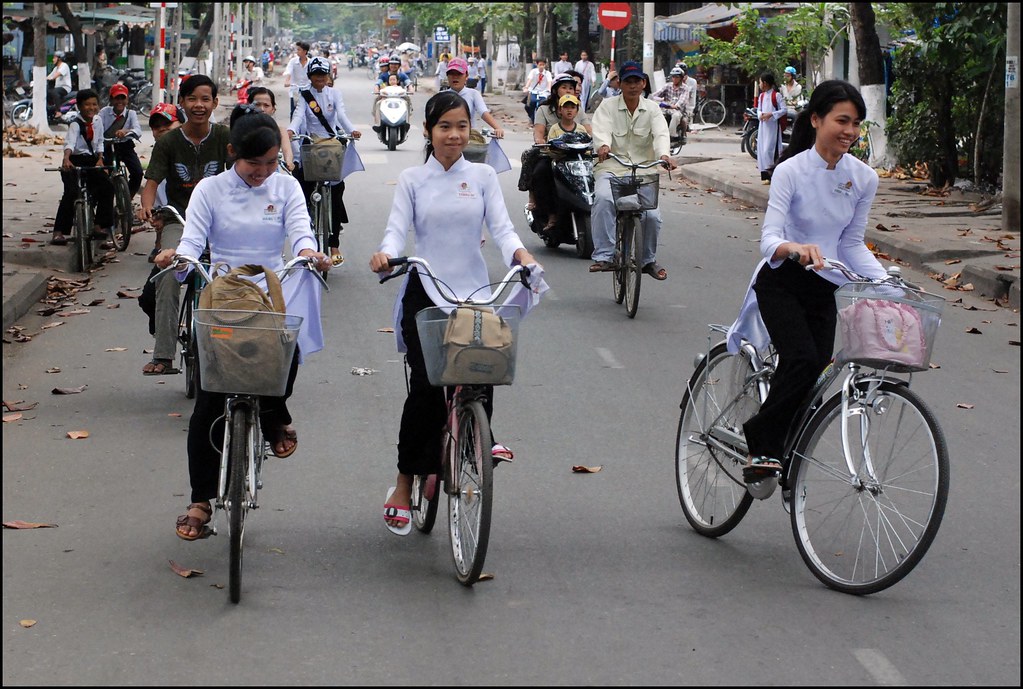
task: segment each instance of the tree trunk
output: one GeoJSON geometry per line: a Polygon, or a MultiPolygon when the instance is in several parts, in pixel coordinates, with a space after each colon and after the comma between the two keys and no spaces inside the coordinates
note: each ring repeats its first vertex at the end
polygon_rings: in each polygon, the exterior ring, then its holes
{"type": "MultiPolygon", "coordinates": [[[[71,34],[74,45],[74,61],[78,67],[77,71],[78,89],[92,88],[91,70],[88,58],[81,22],[70,8],[69,3],[54,3],[55,7],[65,22],[71,34]]],[[[67,59],[68,64],[72,62],[67,59]]]]}
{"type": "Polygon", "coordinates": [[[886,88],[884,82],[884,72],[883,59],[876,27],[875,14],[870,3],[852,2],[850,6],[850,17],[855,39],[858,68],[861,89],[867,108],[867,121],[874,124],[869,125],[871,145],[871,158],[866,162],[873,167],[884,167],[889,165],[886,132],[886,88]]]}
{"type": "Polygon", "coordinates": [[[545,3],[546,9],[546,26],[548,34],[549,46],[548,53],[549,59],[553,59],[555,55],[560,55],[557,42],[557,24],[554,6],[554,3],[545,3]]]}
{"type": "Polygon", "coordinates": [[[938,189],[955,183],[958,172],[958,156],[952,116],[952,103],[953,87],[951,75],[946,73],[935,76],[938,86],[936,90],[937,117],[939,136],[939,159],[929,164],[930,184],[938,189]]]}
{"type": "Polygon", "coordinates": [[[590,16],[590,10],[589,3],[583,2],[577,4],[577,44],[579,52],[586,51],[592,62],[593,54],[591,48],[589,32],[590,16]]]}
{"type": "Polygon", "coordinates": [[[993,63],[993,67],[989,73],[979,111],[976,118],[976,126],[974,148],[974,185],[980,185],[982,181],[981,172],[982,169],[981,164],[984,121],[989,95],[995,71],[1002,67],[996,63],[993,63]]]}
{"type": "Polygon", "coordinates": [[[520,67],[523,71],[522,78],[520,78],[520,83],[524,80],[525,74],[528,73],[528,67],[531,61],[532,21],[532,9],[533,3],[525,2],[523,5],[523,21],[521,29],[521,34],[519,38],[520,56],[520,67]]]}
{"type": "Polygon", "coordinates": [[[196,34],[191,41],[186,52],[186,57],[194,58],[198,58],[212,28],[215,16],[214,9],[212,4],[206,4],[199,27],[196,34]]]}
{"type": "Polygon", "coordinates": [[[47,24],[46,18],[47,8],[46,3],[37,3],[35,7],[33,20],[34,52],[34,62],[32,78],[34,83],[33,90],[33,114],[27,124],[36,129],[39,134],[52,136],[53,132],[49,127],[46,107],[47,103],[47,80],[46,44],[47,24]]]}

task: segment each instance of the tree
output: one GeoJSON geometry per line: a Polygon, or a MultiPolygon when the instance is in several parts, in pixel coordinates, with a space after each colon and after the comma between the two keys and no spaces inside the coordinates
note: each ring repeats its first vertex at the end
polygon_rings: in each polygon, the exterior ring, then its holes
{"type": "Polygon", "coordinates": [[[850,18],[855,40],[860,88],[867,107],[867,120],[870,124],[871,140],[871,159],[866,162],[874,167],[886,165],[887,160],[887,140],[885,135],[886,119],[886,92],[883,59],[876,27],[875,16],[871,3],[851,2],[850,7],[850,18]]]}
{"type": "Polygon", "coordinates": [[[90,62],[87,53],[81,21],[72,11],[68,3],[53,3],[66,24],[72,37],[76,62],[78,67],[78,85],[79,89],[91,88],[92,83],[90,62]]]}
{"type": "Polygon", "coordinates": [[[184,57],[191,58],[198,58],[207,40],[215,19],[215,15],[212,3],[202,3],[201,6],[202,17],[195,35],[190,42],[184,57]]]}
{"type": "Polygon", "coordinates": [[[33,112],[32,117],[27,124],[35,128],[38,133],[49,136],[54,135],[48,124],[46,93],[47,60],[46,51],[46,37],[47,29],[46,12],[47,8],[45,3],[36,3],[33,19],[34,51],[33,81],[37,85],[33,90],[33,112]]]}

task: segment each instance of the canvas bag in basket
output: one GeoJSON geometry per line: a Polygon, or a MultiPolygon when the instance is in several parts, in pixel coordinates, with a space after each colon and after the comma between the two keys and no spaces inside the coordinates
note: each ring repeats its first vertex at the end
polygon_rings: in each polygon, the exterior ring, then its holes
{"type": "Polygon", "coordinates": [[[446,365],[443,376],[444,384],[508,384],[513,373],[512,360],[512,329],[505,319],[490,311],[469,307],[459,307],[449,315],[444,337],[446,365]]]}
{"type": "Polygon", "coordinates": [[[217,369],[224,377],[237,376],[242,382],[237,390],[277,387],[281,366],[291,364],[282,360],[281,330],[267,326],[276,325],[278,329],[283,325],[286,306],[280,281],[274,272],[262,266],[250,264],[230,270],[227,274],[212,281],[200,293],[199,308],[228,312],[215,314],[221,332],[231,337],[218,337],[215,333],[211,340],[217,369]],[[257,283],[242,276],[254,277],[263,274],[267,287],[266,293],[257,283]],[[268,377],[265,385],[255,379],[268,377]],[[267,318],[278,313],[281,318],[267,318]]]}
{"type": "Polygon", "coordinates": [[[340,141],[334,138],[334,130],[326,119],[321,108],[309,89],[304,89],[299,92],[309,105],[310,109],[330,136],[326,138],[316,140],[312,143],[304,143],[301,147],[301,155],[304,178],[308,181],[337,181],[341,179],[345,150],[345,145],[340,141]]]}
{"type": "Polygon", "coordinates": [[[927,345],[921,317],[917,310],[905,303],[880,299],[860,299],[840,310],[841,334],[843,343],[842,358],[849,361],[888,362],[900,364],[914,368],[923,369],[927,354],[927,345]]]}

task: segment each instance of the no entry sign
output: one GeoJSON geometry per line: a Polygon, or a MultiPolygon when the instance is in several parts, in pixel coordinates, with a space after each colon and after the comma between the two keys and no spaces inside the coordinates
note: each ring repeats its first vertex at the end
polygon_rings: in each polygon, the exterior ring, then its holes
{"type": "Polygon", "coordinates": [[[622,30],[629,24],[631,17],[631,11],[629,3],[600,3],[598,9],[598,15],[599,23],[606,29],[614,31],[622,30]]]}

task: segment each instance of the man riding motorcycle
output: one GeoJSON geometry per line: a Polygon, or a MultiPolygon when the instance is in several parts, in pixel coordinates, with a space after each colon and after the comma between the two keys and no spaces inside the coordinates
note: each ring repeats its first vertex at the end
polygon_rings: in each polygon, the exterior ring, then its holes
{"type": "Polygon", "coordinates": [[[670,82],[650,96],[650,100],[661,103],[661,107],[665,110],[665,115],[669,117],[669,132],[672,138],[680,138],[684,144],[688,132],[690,115],[695,107],[696,93],[696,87],[695,80],[687,79],[685,70],[681,66],[676,66],[669,72],[670,82]]]}

